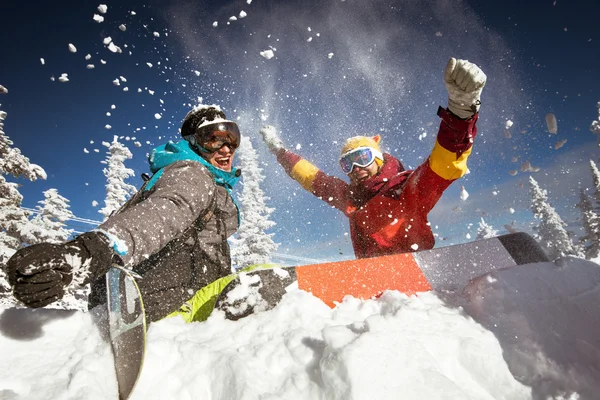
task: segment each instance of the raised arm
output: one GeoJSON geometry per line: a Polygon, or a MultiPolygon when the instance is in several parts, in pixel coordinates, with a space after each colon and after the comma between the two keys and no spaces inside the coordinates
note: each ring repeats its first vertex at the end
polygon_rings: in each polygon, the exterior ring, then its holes
{"type": "Polygon", "coordinates": [[[348,184],[342,180],[324,173],[314,165],[298,155],[286,149],[283,144],[274,127],[270,126],[265,126],[259,131],[270,151],[276,156],[279,163],[281,164],[288,175],[299,183],[303,188],[332,206],[346,213],[346,208],[348,192],[348,184]]]}
{"type": "Polygon", "coordinates": [[[486,82],[486,76],[478,66],[468,61],[451,58],[446,66],[444,78],[448,93],[448,109],[438,108],[438,116],[442,119],[434,147],[428,159],[410,177],[405,189],[418,199],[424,211],[428,213],[437,202],[446,188],[455,180],[467,174],[467,160],[471,153],[474,140],[477,133],[476,123],[478,118],[478,113],[481,93],[486,82]]]}

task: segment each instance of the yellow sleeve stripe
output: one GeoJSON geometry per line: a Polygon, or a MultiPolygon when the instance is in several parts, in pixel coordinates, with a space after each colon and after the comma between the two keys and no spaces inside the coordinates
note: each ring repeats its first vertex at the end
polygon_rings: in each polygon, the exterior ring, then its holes
{"type": "Polygon", "coordinates": [[[295,180],[300,183],[303,188],[312,193],[312,185],[314,181],[319,170],[317,167],[307,161],[303,159],[295,164],[292,169],[290,173],[291,177],[295,180]]]}
{"type": "Polygon", "coordinates": [[[447,180],[452,180],[460,178],[467,173],[467,160],[473,148],[470,148],[463,153],[457,158],[457,154],[444,148],[436,141],[429,159],[430,168],[439,176],[447,180]]]}

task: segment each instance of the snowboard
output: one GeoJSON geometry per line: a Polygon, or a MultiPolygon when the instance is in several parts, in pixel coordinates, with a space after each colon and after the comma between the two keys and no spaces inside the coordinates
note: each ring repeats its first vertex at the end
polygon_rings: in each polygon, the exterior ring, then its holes
{"type": "Polygon", "coordinates": [[[107,301],[110,337],[114,356],[119,395],[120,400],[126,400],[133,391],[142,369],[144,359],[146,343],[146,319],[141,294],[132,273],[119,267],[112,266],[106,275],[107,289],[107,301]]]}
{"type": "Polygon", "coordinates": [[[453,291],[461,289],[473,279],[500,268],[539,262],[550,261],[539,245],[531,236],[524,233],[515,233],[463,244],[410,253],[396,254],[370,258],[291,267],[281,267],[261,269],[239,274],[220,294],[214,307],[225,312],[226,318],[235,320],[259,311],[267,310],[274,307],[289,290],[297,288],[312,293],[332,308],[347,295],[363,299],[375,298],[387,290],[396,290],[411,295],[419,292],[432,291],[453,291]]]}

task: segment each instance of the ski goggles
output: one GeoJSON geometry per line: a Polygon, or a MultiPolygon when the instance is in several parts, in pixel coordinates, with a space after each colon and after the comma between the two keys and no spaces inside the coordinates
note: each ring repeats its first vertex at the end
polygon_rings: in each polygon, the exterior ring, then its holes
{"type": "Polygon", "coordinates": [[[227,145],[233,150],[239,148],[241,137],[237,124],[231,121],[224,120],[201,126],[197,128],[195,133],[196,143],[209,152],[216,152],[225,145],[227,145]]]}
{"type": "Polygon", "coordinates": [[[353,170],[354,166],[362,167],[366,167],[370,165],[374,162],[376,157],[383,159],[382,153],[370,147],[360,147],[346,153],[341,157],[339,161],[341,169],[345,174],[349,174],[353,170]]]}

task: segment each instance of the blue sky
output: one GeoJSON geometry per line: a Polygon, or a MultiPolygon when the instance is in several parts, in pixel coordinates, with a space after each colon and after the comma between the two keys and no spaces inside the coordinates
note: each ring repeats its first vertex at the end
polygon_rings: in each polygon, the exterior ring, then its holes
{"type": "MultiPolygon", "coordinates": [[[[511,222],[526,231],[533,221],[527,190],[528,171],[511,176],[526,160],[542,170],[533,174],[572,229],[577,229],[578,187],[591,187],[588,159],[598,160],[597,138],[589,132],[590,123],[599,116],[596,104],[600,99],[600,36],[593,20],[600,15],[600,5],[590,1],[376,1],[345,0],[289,2],[260,0],[212,1],[111,1],[103,23],[92,20],[100,1],[72,0],[31,6],[14,0],[0,3],[2,19],[0,81],[10,92],[0,96],[1,109],[8,113],[4,129],[20,150],[48,173],[47,181],[21,182],[25,207],[34,207],[45,189],[55,188],[71,201],[73,212],[80,217],[99,220],[105,192],[101,162],[107,149],[100,144],[114,136],[135,137],[142,147],[123,139],[135,156],[128,164],[139,175],[147,171],[146,154],[156,145],[178,137],[177,129],[190,106],[200,97],[208,104],[219,104],[252,140],[266,171],[264,189],[276,210],[272,217],[277,224],[274,239],[281,244],[279,252],[322,259],[353,257],[345,217],[305,192],[287,176],[259,141],[258,130],[265,123],[277,126],[285,143],[327,172],[343,177],[337,165],[340,143],[351,135],[381,133],[384,149],[399,157],[406,167],[416,167],[431,150],[439,122],[435,114],[438,105],[446,106],[446,93],[441,74],[450,56],[475,61],[489,76],[483,95],[478,137],[469,164],[471,173],[449,189],[429,217],[440,236],[437,246],[473,240],[480,216],[498,229],[511,222]],[[543,117],[554,112],[558,121],[558,135],[548,134],[543,117]],[[122,49],[122,54],[111,53],[102,43],[108,35],[122,49]],[[471,194],[466,202],[459,199],[461,184],[471,194]],[[510,140],[504,133],[507,119],[513,122],[510,140]],[[259,52],[274,49],[274,57],[266,60],[259,52]],[[70,82],[50,81],[67,72],[70,82]],[[567,139],[565,145],[557,150],[554,143],[567,139]],[[77,53],[69,52],[68,43],[76,45],[77,53]],[[117,87],[111,81],[125,77],[117,87]]],[[[142,180],[136,177],[129,182],[139,187],[142,180]]]]}

